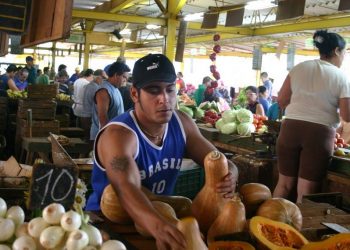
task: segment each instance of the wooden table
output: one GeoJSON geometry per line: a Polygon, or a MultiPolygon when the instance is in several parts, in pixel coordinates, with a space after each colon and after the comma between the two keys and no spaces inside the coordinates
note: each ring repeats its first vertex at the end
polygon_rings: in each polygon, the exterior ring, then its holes
{"type": "MultiPolygon", "coordinates": [[[[50,158],[51,148],[51,142],[45,137],[23,137],[22,140],[21,160],[25,155],[25,163],[29,165],[33,164],[33,159],[35,152],[46,162],[51,162],[50,158]]],[[[79,138],[69,138],[71,142],[67,145],[63,146],[69,155],[73,155],[75,154],[80,156],[78,157],[83,157],[90,152],[90,147],[88,143],[79,138]]]]}

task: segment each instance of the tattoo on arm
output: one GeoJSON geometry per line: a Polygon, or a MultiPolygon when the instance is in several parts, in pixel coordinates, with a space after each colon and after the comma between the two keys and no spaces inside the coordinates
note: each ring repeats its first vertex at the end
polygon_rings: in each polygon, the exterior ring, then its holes
{"type": "Polygon", "coordinates": [[[111,164],[112,170],[119,171],[126,171],[126,170],[128,167],[129,162],[127,158],[125,157],[117,158],[119,157],[114,157],[111,162],[111,164]]]}

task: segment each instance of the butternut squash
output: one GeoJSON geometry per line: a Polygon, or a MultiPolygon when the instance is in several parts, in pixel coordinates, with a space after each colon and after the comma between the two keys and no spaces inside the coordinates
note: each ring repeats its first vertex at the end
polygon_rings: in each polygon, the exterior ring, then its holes
{"type": "Polygon", "coordinates": [[[207,242],[209,246],[213,242],[215,237],[244,231],[246,224],[245,208],[237,194],[236,196],[230,200],[225,204],[219,215],[215,220],[211,226],[208,232],[207,237],[207,242]]]}
{"type": "Polygon", "coordinates": [[[298,230],[301,230],[302,226],[302,215],[300,210],[298,206],[292,202],[283,198],[271,198],[273,199],[266,200],[259,208],[256,214],[258,216],[266,217],[267,218],[289,224],[294,227],[298,230]]]}
{"type": "MultiPolygon", "coordinates": [[[[131,218],[121,205],[117,195],[114,190],[110,183],[104,190],[102,196],[100,205],[103,215],[111,221],[120,224],[132,224],[132,220],[131,218]]],[[[191,215],[191,207],[192,201],[188,198],[180,196],[166,196],[156,195],[147,189],[142,187],[142,190],[148,198],[152,201],[161,201],[167,203],[172,206],[176,213],[176,216],[180,218],[185,217],[191,215]]]]}
{"type": "MultiPolygon", "coordinates": [[[[174,210],[170,205],[164,202],[160,201],[151,201],[152,204],[155,209],[165,220],[174,225],[178,222],[175,211],[174,210]]],[[[144,229],[136,223],[135,222],[135,227],[137,232],[138,232],[143,236],[147,237],[151,237],[151,235],[144,229]]]]}
{"type": "Polygon", "coordinates": [[[194,217],[187,217],[179,220],[177,224],[177,229],[184,235],[187,245],[187,246],[186,250],[206,250],[208,249],[201,237],[201,234],[199,228],[198,223],[194,217]]]}
{"type": "Polygon", "coordinates": [[[204,160],[205,174],[205,183],[203,187],[192,202],[192,212],[193,216],[197,219],[200,228],[202,232],[206,235],[211,225],[217,217],[219,213],[228,200],[226,199],[220,194],[216,192],[216,185],[223,180],[228,173],[228,164],[225,155],[217,151],[212,151],[206,155],[204,160]]]}
{"type": "Polygon", "coordinates": [[[142,190],[151,201],[160,201],[164,202],[168,204],[175,210],[176,216],[177,218],[181,218],[191,216],[191,208],[192,202],[189,198],[181,196],[174,196],[158,195],[154,194],[149,190],[143,187],[142,186],[142,190]]]}
{"type": "Polygon", "coordinates": [[[102,196],[100,204],[101,211],[103,215],[111,221],[120,224],[132,224],[132,220],[128,213],[125,210],[120,203],[119,199],[113,188],[111,184],[109,184],[104,190],[102,196]]]}
{"type": "Polygon", "coordinates": [[[350,233],[339,233],[325,240],[318,242],[312,242],[303,246],[300,250],[335,250],[342,249],[346,250],[350,249],[350,233]]]}
{"type": "Polygon", "coordinates": [[[240,187],[239,192],[241,196],[243,204],[245,205],[246,213],[247,218],[250,218],[255,215],[256,212],[260,205],[266,200],[271,198],[272,196],[271,192],[269,188],[263,184],[259,183],[246,183],[240,187]]]}
{"type": "Polygon", "coordinates": [[[250,244],[246,242],[238,241],[216,241],[209,245],[209,250],[255,250],[255,248],[250,244]]]}
{"type": "Polygon", "coordinates": [[[252,234],[257,240],[259,245],[258,249],[283,250],[288,250],[299,249],[305,245],[308,244],[308,240],[300,233],[293,227],[287,224],[280,222],[275,221],[264,217],[258,216],[254,216],[250,221],[249,229],[252,234]]]}

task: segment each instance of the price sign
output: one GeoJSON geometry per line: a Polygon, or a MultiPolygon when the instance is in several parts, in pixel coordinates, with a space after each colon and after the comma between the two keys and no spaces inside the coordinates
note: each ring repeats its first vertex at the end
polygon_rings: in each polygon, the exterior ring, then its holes
{"type": "Polygon", "coordinates": [[[71,208],[74,202],[75,195],[76,191],[76,186],[78,174],[78,170],[76,166],[69,166],[63,167],[50,164],[36,164],[33,168],[31,183],[30,188],[30,209],[41,209],[53,202],[62,204],[66,209],[71,208]]]}

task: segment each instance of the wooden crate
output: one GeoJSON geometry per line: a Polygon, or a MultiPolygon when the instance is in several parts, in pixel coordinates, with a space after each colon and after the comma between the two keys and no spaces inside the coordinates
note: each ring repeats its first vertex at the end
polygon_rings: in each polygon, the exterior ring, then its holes
{"type": "Polygon", "coordinates": [[[264,184],[269,187],[271,191],[273,191],[277,181],[278,177],[277,169],[277,165],[275,160],[257,158],[251,155],[237,155],[231,158],[232,162],[235,163],[238,169],[239,175],[238,183],[239,187],[246,183],[252,183],[252,182],[264,184]]]}
{"type": "Polygon", "coordinates": [[[56,115],[55,119],[59,121],[60,123],[60,128],[67,127],[71,126],[70,125],[70,115],[68,114],[56,114],[56,115]]]}
{"type": "Polygon", "coordinates": [[[36,84],[34,85],[29,85],[28,88],[28,98],[35,99],[46,99],[50,100],[54,98],[55,98],[58,93],[58,86],[57,84],[45,85],[36,84]]]}
{"type": "Polygon", "coordinates": [[[35,120],[53,120],[55,119],[57,103],[53,101],[49,100],[38,100],[28,99],[24,99],[19,101],[18,109],[17,113],[17,117],[21,119],[27,119],[27,110],[30,109],[32,110],[32,119],[35,120]]]}
{"type": "Polygon", "coordinates": [[[6,129],[7,119],[7,108],[8,98],[6,97],[0,97],[0,132],[5,130],[6,129]]]}
{"type": "MultiPolygon", "coordinates": [[[[59,121],[55,120],[51,121],[33,121],[32,126],[32,137],[44,137],[49,136],[49,133],[59,134],[59,121]]],[[[21,137],[28,137],[29,135],[29,129],[28,125],[27,120],[21,119],[17,119],[17,134],[21,137]]]]}

